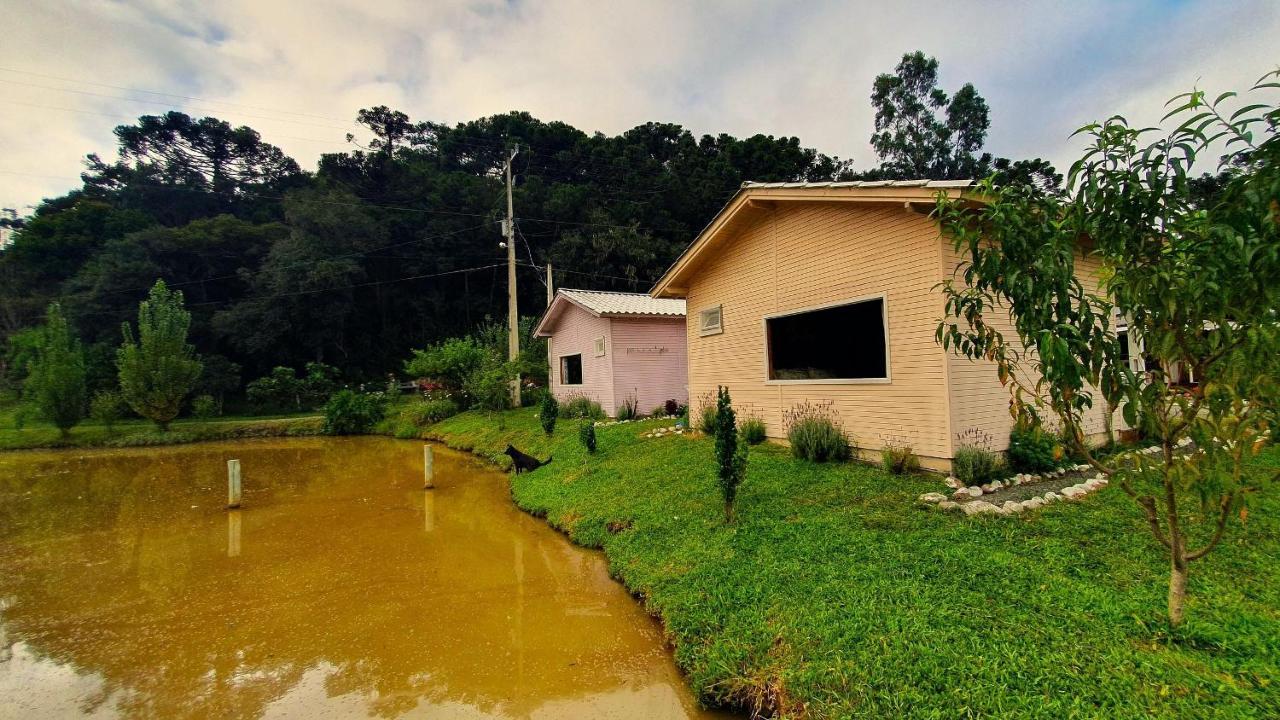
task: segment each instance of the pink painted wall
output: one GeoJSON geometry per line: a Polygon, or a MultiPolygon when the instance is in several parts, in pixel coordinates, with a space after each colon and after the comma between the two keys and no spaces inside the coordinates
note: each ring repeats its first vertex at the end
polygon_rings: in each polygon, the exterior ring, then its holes
{"type": "Polygon", "coordinates": [[[553,394],[561,403],[576,395],[583,395],[599,403],[606,412],[612,414],[615,407],[612,355],[609,345],[610,319],[596,317],[570,302],[556,323],[548,343],[551,387],[553,394]],[[581,385],[565,385],[561,383],[560,357],[580,353],[582,357],[583,375],[581,385]],[[604,357],[595,357],[595,338],[605,337],[606,351],[604,357]]]}
{"type": "Polygon", "coordinates": [[[611,350],[613,361],[614,396],[615,406],[604,408],[613,416],[617,407],[634,394],[638,401],[638,411],[645,414],[669,399],[676,399],[679,403],[688,404],[687,343],[684,318],[613,318],[611,350]]]}

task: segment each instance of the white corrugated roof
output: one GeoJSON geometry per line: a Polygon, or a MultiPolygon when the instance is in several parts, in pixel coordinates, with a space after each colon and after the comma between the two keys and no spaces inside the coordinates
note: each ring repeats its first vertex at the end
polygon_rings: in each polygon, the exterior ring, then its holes
{"type": "Polygon", "coordinates": [[[932,180],[920,179],[916,180],[847,181],[803,182],[763,182],[747,181],[742,183],[742,188],[746,189],[761,188],[861,188],[894,187],[953,188],[962,188],[973,185],[973,180],[932,180]]]}
{"type": "Polygon", "coordinates": [[[642,293],[631,293],[596,291],[572,289],[559,289],[558,293],[600,315],[638,315],[683,317],[686,312],[685,301],[681,299],[654,298],[642,293]]]}

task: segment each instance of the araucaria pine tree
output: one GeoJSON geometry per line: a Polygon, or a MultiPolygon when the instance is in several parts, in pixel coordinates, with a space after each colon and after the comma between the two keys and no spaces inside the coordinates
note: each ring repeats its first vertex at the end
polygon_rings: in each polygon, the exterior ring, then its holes
{"type": "Polygon", "coordinates": [[[736,425],[736,416],[731,404],[730,394],[726,387],[718,387],[717,409],[714,427],[715,449],[719,483],[724,501],[725,517],[726,522],[732,523],[734,519],[734,505],[738,487],[745,476],[747,461],[747,444],[740,441],[736,425]]]}
{"type": "Polygon", "coordinates": [[[124,341],[117,353],[117,367],[122,395],[131,408],[140,415],[153,421],[163,431],[167,431],[169,424],[178,414],[183,400],[192,390],[202,371],[202,363],[196,358],[193,347],[186,342],[191,316],[183,307],[182,292],[169,290],[163,281],[159,279],[139,306],[137,337],[127,322],[123,326],[124,341]]]}
{"type": "Polygon", "coordinates": [[[45,324],[39,329],[35,353],[24,388],[25,397],[35,405],[43,418],[57,426],[64,438],[84,416],[86,401],[86,365],[83,351],[79,341],[73,334],[60,306],[55,302],[48,307],[45,324]]]}

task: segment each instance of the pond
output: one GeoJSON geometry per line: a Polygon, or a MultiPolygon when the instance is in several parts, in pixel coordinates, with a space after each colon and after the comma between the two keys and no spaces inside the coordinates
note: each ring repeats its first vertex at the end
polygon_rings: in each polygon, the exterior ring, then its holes
{"type": "Polygon", "coordinates": [[[422,445],[383,438],[304,438],[123,450],[0,454],[0,717],[190,717],[709,718],[684,685],[656,622],[609,576],[603,555],[576,547],[541,521],[521,512],[509,501],[507,477],[467,455],[436,447],[437,489],[422,491],[422,445]],[[226,459],[242,461],[244,497],[242,510],[226,511],[226,459]]]}

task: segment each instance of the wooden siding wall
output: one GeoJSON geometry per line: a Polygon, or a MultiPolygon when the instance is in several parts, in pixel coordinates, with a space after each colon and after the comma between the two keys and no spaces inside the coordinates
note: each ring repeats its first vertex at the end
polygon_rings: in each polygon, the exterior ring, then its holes
{"type": "MultiPolygon", "coordinates": [[[[647,413],[670,398],[687,404],[688,384],[685,324],[684,319],[643,318],[613,318],[611,322],[614,388],[613,393],[616,403],[620,404],[633,394],[637,399],[639,412],[647,413]]],[[[612,413],[616,408],[605,408],[612,413]]]]}
{"type": "MultiPolygon", "coordinates": [[[[934,341],[936,322],[942,313],[943,298],[933,287],[940,281],[942,260],[938,229],[932,221],[897,204],[782,203],[730,239],[726,247],[698,270],[687,294],[690,399],[695,413],[704,398],[712,398],[717,385],[727,385],[741,414],[760,416],[771,438],[785,437],[783,414],[801,401],[831,401],[859,446],[875,450],[891,439],[909,443],[922,458],[949,459],[951,447],[947,360],[934,341]],[[764,320],[767,315],[884,294],[888,321],[891,382],[878,384],[766,384],[764,320]],[[701,309],[722,304],[724,333],[700,338],[698,317],[701,309]]],[[[845,328],[832,327],[831,333],[848,332],[845,328]]]]}
{"type": "MultiPolygon", "coordinates": [[[[948,357],[951,395],[951,424],[956,434],[975,428],[991,436],[993,450],[1002,451],[1007,448],[1013,421],[1010,411],[1010,391],[999,383],[995,364],[984,360],[975,362],[949,353],[948,357]]],[[[1096,292],[1099,287],[1100,262],[1096,258],[1076,256],[1077,275],[1088,292],[1096,292]]],[[[1098,402],[1085,417],[1085,432],[1097,436],[1105,431],[1105,403],[1098,402]]],[[[1017,334],[1006,312],[984,313],[984,320],[1007,338],[1016,338],[1017,334]]],[[[948,278],[962,260],[949,239],[943,239],[943,266],[948,278]]],[[[1116,431],[1128,427],[1117,412],[1114,421],[1116,431]]]]}
{"type": "Polygon", "coordinates": [[[606,318],[597,317],[571,304],[557,321],[548,342],[551,388],[554,395],[561,403],[576,395],[583,395],[599,403],[606,412],[612,414],[615,407],[612,358],[612,349],[609,345],[610,321],[606,318]],[[583,384],[565,386],[560,383],[560,356],[576,354],[582,354],[583,384]],[[594,345],[596,338],[604,336],[606,343],[606,354],[602,357],[595,357],[594,345]]]}

